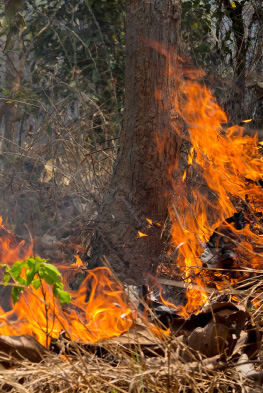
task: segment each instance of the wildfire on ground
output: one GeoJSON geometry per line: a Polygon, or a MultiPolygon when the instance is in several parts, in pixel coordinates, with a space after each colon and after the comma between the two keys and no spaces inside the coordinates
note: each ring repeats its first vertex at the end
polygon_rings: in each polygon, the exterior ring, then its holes
{"type": "MultiPolygon", "coordinates": [[[[58,300],[54,298],[52,288],[44,283],[36,292],[31,288],[25,289],[19,300],[15,305],[11,304],[10,287],[2,287],[0,315],[0,335],[15,335],[28,334],[34,336],[41,344],[46,345],[52,336],[58,338],[63,329],[72,340],[80,340],[92,343],[102,339],[117,336],[129,329],[133,322],[132,311],[127,305],[123,291],[119,284],[115,281],[107,268],[99,268],[87,272],[86,276],[78,290],[72,291],[67,283],[72,279],[82,266],[79,256],[74,265],[58,266],[65,279],[64,283],[72,299],[70,305],[61,306],[58,300]]],[[[12,265],[15,261],[24,259],[33,255],[32,244],[27,244],[23,241],[19,242],[14,234],[7,230],[1,222],[0,230],[1,234],[0,241],[1,263],[12,265]]]]}
{"type": "MultiPolygon", "coordinates": [[[[255,270],[262,268],[263,262],[262,245],[263,225],[263,190],[262,186],[263,170],[263,161],[262,148],[258,142],[257,134],[253,137],[244,135],[244,128],[240,126],[227,127],[227,116],[217,103],[211,92],[202,81],[205,75],[202,71],[189,68],[183,60],[166,52],[175,68],[168,71],[171,76],[176,75],[177,89],[174,95],[174,108],[179,116],[173,123],[173,130],[191,143],[187,166],[179,180],[176,166],[171,166],[170,172],[174,195],[169,208],[172,222],[171,237],[174,248],[178,247],[177,265],[179,265],[186,283],[193,283],[203,288],[213,285],[217,289],[224,287],[222,276],[226,278],[229,286],[245,278],[255,270]],[[183,135],[182,128],[187,129],[188,133],[183,135]],[[228,268],[235,273],[227,275],[228,268]]],[[[207,301],[208,295],[206,291],[193,289],[190,286],[187,292],[187,305],[179,308],[182,315],[187,316],[207,301]]],[[[153,43],[154,48],[165,53],[163,48],[153,43]]],[[[156,91],[156,98],[161,99],[162,91],[156,91]]]]}
{"type": "MultiPolygon", "coordinates": [[[[174,97],[174,107],[181,120],[173,123],[174,131],[181,135],[182,120],[188,130],[189,140],[192,146],[188,155],[188,164],[180,178],[175,177],[176,165],[171,166],[170,174],[174,192],[174,196],[169,207],[172,224],[171,234],[172,242],[177,251],[176,263],[182,271],[184,282],[195,285],[187,290],[187,306],[178,306],[178,312],[186,317],[207,301],[208,296],[205,288],[210,286],[211,279],[218,290],[223,288],[222,280],[216,281],[218,269],[225,270],[226,265],[235,268],[236,274],[228,277],[230,285],[236,282],[262,266],[263,256],[261,252],[263,233],[262,226],[263,206],[262,201],[263,191],[261,181],[263,177],[263,159],[257,137],[243,136],[243,127],[235,126],[228,128],[223,125],[227,123],[226,115],[216,102],[211,92],[201,81],[205,73],[187,68],[182,60],[173,58],[176,69],[168,70],[172,77],[177,74],[177,91],[174,97]]],[[[65,285],[72,298],[71,304],[62,307],[53,296],[51,288],[45,285],[34,291],[30,288],[25,290],[19,301],[13,306],[2,291],[0,315],[0,334],[13,335],[29,334],[45,345],[51,337],[58,337],[63,329],[74,340],[92,342],[119,335],[128,330],[133,323],[133,310],[128,305],[125,293],[106,268],[98,268],[92,271],[86,271],[77,255],[74,265],[58,266],[66,278],[65,285]],[[72,291],[67,283],[76,272],[85,272],[85,278],[78,290],[72,291]]],[[[1,262],[9,265],[33,255],[33,246],[17,240],[16,236],[7,230],[0,222],[0,254],[1,262]]],[[[138,231],[138,238],[148,235],[138,231]]],[[[156,98],[160,99],[162,92],[156,92],[156,98]]],[[[160,153],[164,147],[164,143],[159,143],[160,153]]],[[[150,225],[161,225],[146,219],[150,225]]],[[[162,298],[165,305],[172,306],[162,298]]],[[[156,50],[165,50],[155,45],[156,50]]],[[[7,291],[8,286],[2,289],[7,291]]]]}

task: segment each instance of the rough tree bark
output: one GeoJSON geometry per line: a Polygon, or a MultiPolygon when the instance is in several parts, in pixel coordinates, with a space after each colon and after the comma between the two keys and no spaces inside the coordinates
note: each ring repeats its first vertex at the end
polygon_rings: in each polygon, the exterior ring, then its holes
{"type": "Polygon", "coordinates": [[[167,216],[167,202],[171,188],[168,172],[170,166],[175,164],[179,154],[181,140],[176,135],[170,124],[172,114],[172,98],[175,87],[175,80],[167,72],[171,68],[172,56],[168,56],[153,48],[151,42],[158,42],[161,46],[174,54],[178,47],[181,9],[181,0],[126,0],[126,57],[124,118],[118,155],[110,186],[100,210],[97,222],[89,269],[101,264],[100,259],[104,254],[121,280],[130,283],[143,283],[145,272],[154,273],[159,263],[159,257],[163,248],[163,241],[161,237],[162,228],[153,226],[148,229],[146,218],[163,224],[167,216]],[[164,93],[165,101],[154,98],[158,89],[164,93]],[[148,237],[137,238],[138,231],[147,233],[148,237]],[[158,140],[163,147],[162,152],[158,151],[158,140]]]}

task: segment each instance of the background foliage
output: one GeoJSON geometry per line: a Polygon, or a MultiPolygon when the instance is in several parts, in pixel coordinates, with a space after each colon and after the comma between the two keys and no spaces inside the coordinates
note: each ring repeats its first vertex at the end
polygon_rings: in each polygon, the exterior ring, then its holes
{"type": "Polygon", "coordinates": [[[208,76],[206,82],[211,86],[220,102],[228,114],[232,123],[237,124],[242,120],[253,117],[254,121],[252,126],[262,128],[262,105],[263,91],[260,85],[263,80],[262,45],[263,22],[263,6],[261,1],[255,0],[242,0],[238,1],[224,0],[182,1],[182,36],[184,44],[184,53],[188,52],[196,65],[206,70],[208,76]]]}
{"type": "Polygon", "coordinates": [[[124,68],[124,1],[101,1],[33,0],[23,1],[9,0],[2,4],[1,10],[2,16],[1,56],[0,115],[2,135],[2,171],[0,181],[0,187],[3,196],[0,207],[4,218],[8,217],[13,230],[22,235],[27,233],[24,223],[34,232],[34,236],[41,236],[48,230],[51,235],[59,231],[60,235],[67,236],[68,230],[65,221],[72,227],[83,218],[93,221],[111,170],[117,148],[122,113],[124,68]],[[65,233],[61,233],[61,224],[65,233]]]}
{"type": "MultiPolygon", "coordinates": [[[[0,172],[1,212],[18,234],[25,236],[30,231],[45,245],[68,238],[69,234],[74,234],[76,242],[80,244],[86,241],[87,231],[91,230],[110,175],[118,146],[118,137],[121,126],[124,90],[124,40],[125,0],[6,0],[1,3],[0,76],[1,168],[0,172]]],[[[262,119],[263,75],[262,52],[263,6],[261,1],[199,0],[182,0],[182,54],[189,57],[196,66],[206,69],[207,75],[206,80],[229,115],[231,123],[240,123],[243,119],[254,117],[250,127],[261,127],[262,119]]]]}

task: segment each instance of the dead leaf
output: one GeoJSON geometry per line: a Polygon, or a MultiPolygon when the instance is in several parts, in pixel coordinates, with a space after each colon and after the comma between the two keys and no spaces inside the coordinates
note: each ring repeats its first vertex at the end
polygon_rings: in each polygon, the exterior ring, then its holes
{"type": "Polygon", "coordinates": [[[42,172],[40,176],[40,182],[44,183],[48,183],[54,176],[57,170],[56,161],[55,159],[49,159],[51,160],[47,161],[42,172]]]}
{"type": "MultiPolygon", "coordinates": [[[[192,332],[196,327],[204,327],[211,321],[213,314],[216,315],[220,310],[224,310],[225,309],[230,310],[231,313],[237,311],[238,311],[243,308],[236,305],[230,302],[217,302],[215,303],[214,303],[204,307],[199,314],[193,314],[188,318],[186,319],[181,327],[181,329],[192,332]]],[[[179,328],[178,324],[176,327],[179,328]]]]}
{"type": "Polygon", "coordinates": [[[133,326],[126,332],[119,336],[110,339],[110,343],[116,344],[127,345],[155,345],[159,343],[158,337],[151,333],[149,328],[142,325],[137,324],[133,324],[133,326]]]}
{"type": "Polygon", "coordinates": [[[38,363],[44,359],[44,357],[48,356],[50,352],[43,346],[33,337],[28,335],[18,336],[10,336],[0,335],[0,353],[1,357],[4,362],[8,362],[8,361],[13,359],[20,360],[28,360],[34,363],[38,363]]]}
{"type": "Polygon", "coordinates": [[[240,357],[237,363],[237,370],[243,375],[241,376],[248,377],[255,372],[255,369],[253,364],[247,362],[249,362],[248,355],[243,353],[240,357]]]}
{"type": "Polygon", "coordinates": [[[188,339],[188,346],[194,350],[204,355],[209,358],[215,356],[224,352],[229,346],[231,337],[230,336],[230,332],[228,328],[225,324],[216,324],[212,321],[207,325],[203,328],[199,327],[194,330],[188,339]]]}
{"type": "Polygon", "coordinates": [[[243,352],[248,340],[248,332],[242,331],[239,338],[238,339],[233,350],[233,352],[232,354],[234,355],[238,353],[242,354],[241,353],[243,352]]]}

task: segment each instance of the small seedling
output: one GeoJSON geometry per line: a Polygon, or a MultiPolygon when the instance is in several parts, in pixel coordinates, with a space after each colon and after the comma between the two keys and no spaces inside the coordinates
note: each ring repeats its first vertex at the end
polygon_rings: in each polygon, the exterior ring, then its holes
{"type": "Polygon", "coordinates": [[[70,303],[71,298],[70,294],[66,291],[65,292],[63,284],[61,281],[62,277],[56,266],[49,263],[48,264],[46,260],[39,257],[32,258],[28,258],[23,261],[18,261],[14,263],[12,267],[5,264],[0,265],[5,268],[5,272],[3,280],[6,285],[12,279],[22,286],[13,286],[11,293],[12,298],[14,305],[18,300],[19,296],[23,291],[24,289],[32,284],[34,289],[37,290],[42,284],[42,280],[48,284],[53,286],[53,291],[54,297],[58,299],[62,303],[70,303]],[[25,278],[21,275],[24,268],[25,274],[25,278]]]}

